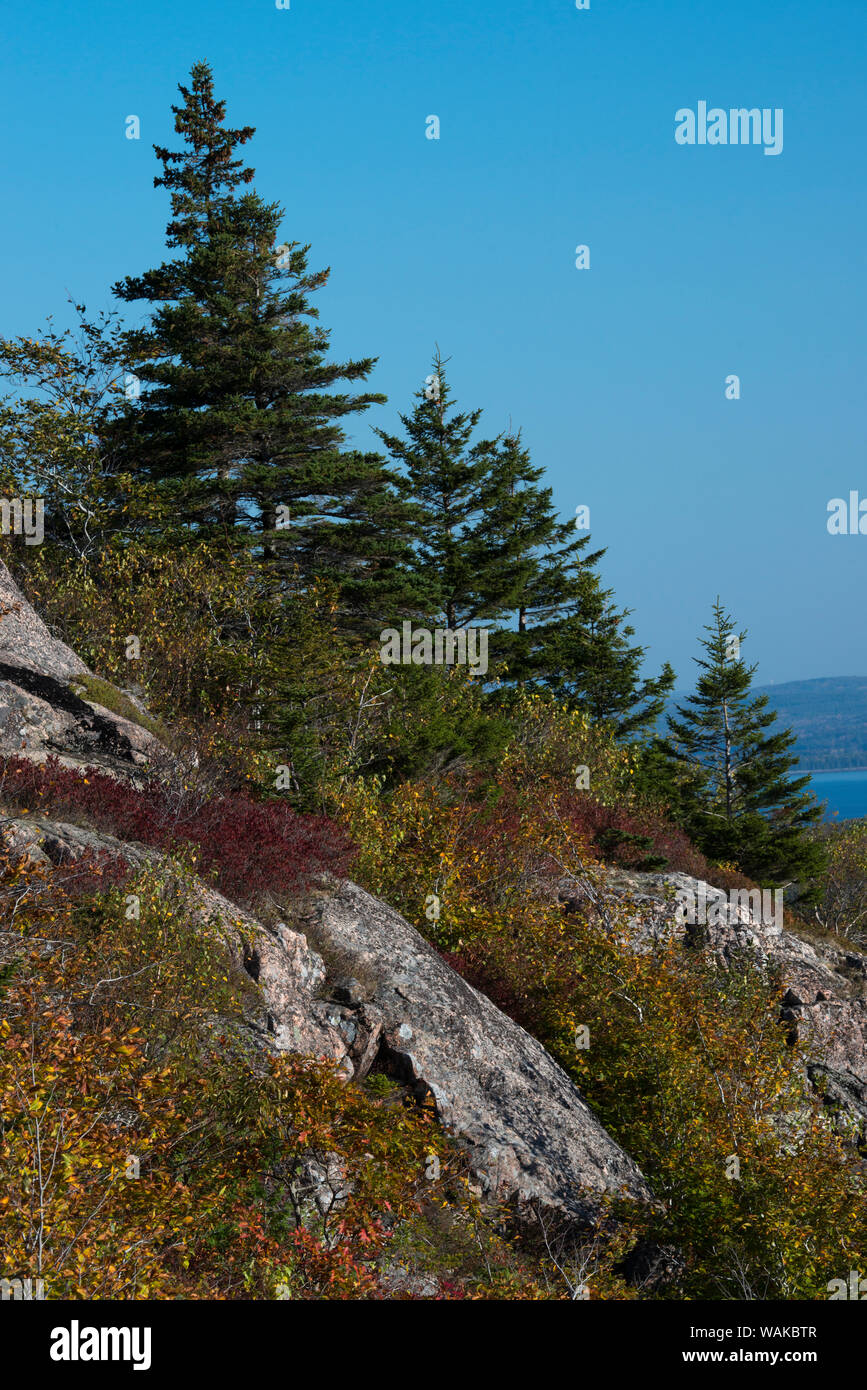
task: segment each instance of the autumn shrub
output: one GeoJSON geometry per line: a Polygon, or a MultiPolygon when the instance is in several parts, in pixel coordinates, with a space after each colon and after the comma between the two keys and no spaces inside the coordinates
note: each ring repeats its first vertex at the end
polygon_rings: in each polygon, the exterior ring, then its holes
{"type": "MultiPolygon", "coordinates": [[[[269,578],[256,558],[237,549],[230,554],[204,541],[168,546],[140,537],[118,541],[78,559],[47,545],[19,562],[15,577],[53,632],[71,646],[98,675],[80,678],[95,698],[126,714],[131,712],[123,691],[133,684],[150,712],[137,720],[228,787],[272,787],[277,766],[288,768],[286,795],[300,810],[322,810],[329,785],[388,745],[385,723],[406,728],[405,704],[382,694],[390,689],[377,654],[339,628],[337,596],[332,586],[285,571],[269,578]]],[[[461,698],[453,693],[450,706],[458,710],[461,698]]]]}
{"type": "Polygon", "coordinates": [[[0,1277],[42,1278],[48,1298],[371,1299],[415,1296],[413,1280],[395,1289],[393,1271],[399,1263],[416,1268],[422,1251],[462,1248],[456,1296],[566,1297],[554,1270],[523,1259],[469,1190],[466,1161],[424,1110],[379,1097],[339,1076],[331,1062],[294,1056],[271,1057],[240,1043],[236,1028],[249,984],[229,969],[220,926],[193,913],[183,864],[166,879],[149,865],[101,894],[78,895],[79,882],[4,851],[0,855],[0,939],[14,968],[0,982],[0,1277]]]}
{"type": "Polygon", "coordinates": [[[685,834],[666,817],[663,811],[636,793],[635,780],[640,764],[639,750],[617,741],[608,727],[578,711],[566,709],[549,696],[522,694],[512,702],[509,712],[513,735],[496,769],[495,782],[505,794],[518,793],[527,801],[534,797],[569,824],[574,837],[586,843],[594,857],[627,867],[679,871],[705,877],[709,863],[692,845],[685,834]]]}
{"type": "MultiPolygon", "coordinates": [[[[113,541],[79,558],[47,544],[16,567],[16,579],[53,632],[75,650],[98,675],[76,678],[92,698],[140,722],[161,740],[229,786],[272,786],[275,766],[294,757],[273,725],[273,698],[285,679],[287,662],[308,660],[329,644],[321,642],[321,614],[329,609],[328,596],[286,574],[278,584],[268,581],[256,561],[240,550],[230,553],[207,543],[168,545],[141,537],[113,541]],[[146,703],[148,713],[132,713],[124,691],[131,687],[146,703]]],[[[318,683],[325,684],[324,662],[315,670],[318,683]]]]}
{"type": "Polygon", "coordinates": [[[50,547],[31,557],[17,575],[27,595],[48,624],[103,678],[124,689],[132,680],[144,690],[158,714],[171,721],[188,718],[203,721],[217,713],[223,713],[254,694],[264,665],[268,663],[267,633],[261,630],[263,597],[242,558],[219,553],[205,544],[160,550],[143,540],[112,543],[84,559],[59,554],[50,547]],[[137,638],[139,654],[130,656],[130,637],[137,638]]]}
{"type": "Polygon", "coordinates": [[[814,911],[815,919],[821,929],[844,937],[863,948],[867,943],[867,825],[863,820],[826,825],[816,834],[827,849],[827,866],[822,878],[814,911]]]}
{"type": "Polygon", "coordinates": [[[394,1224],[415,1217],[429,1154],[443,1147],[424,1114],[387,1112],[341,1081],[332,1068],[312,1059],[281,1057],[260,1072],[223,1048],[198,1053],[195,1069],[159,1068],[145,1054],[138,1031],[86,1033],[73,1030],[69,1016],[46,1008],[22,986],[13,986],[15,1013],[0,1023],[0,1174],[0,1269],[3,1277],[42,1277],[49,1298],[333,1298],[382,1297],[379,1263],[394,1224]],[[316,1175],[339,1173],[332,1191],[316,1175]]]}
{"type": "Polygon", "coordinates": [[[659,813],[644,805],[605,806],[588,797],[575,794],[565,798],[562,813],[577,836],[593,846],[596,856],[606,862],[624,867],[669,872],[681,872],[706,880],[711,872],[707,860],[691,843],[683,831],[669,822],[659,813]]]}
{"type": "Polygon", "coordinates": [[[501,780],[522,780],[529,774],[546,788],[573,785],[582,767],[587,770],[587,788],[594,798],[604,803],[619,802],[630,798],[629,783],[634,775],[635,757],[630,745],[617,742],[610,728],[577,710],[572,710],[549,695],[518,690],[505,705],[513,735],[500,766],[501,780]]]}
{"type": "Polygon", "coordinates": [[[203,1029],[216,1018],[227,1021],[242,1018],[244,998],[252,987],[248,976],[236,964],[224,941],[228,929],[243,934],[243,920],[220,920],[204,911],[192,868],[177,859],[157,866],[149,864],[128,876],[122,886],[105,889],[97,898],[77,899],[69,915],[81,931],[74,982],[65,995],[76,1025],[93,1032],[118,1021],[125,1027],[135,1027],[142,1035],[144,1052],[150,1057],[176,1061],[180,1055],[195,1055],[203,1029]]]}
{"type": "Polygon", "coordinates": [[[243,905],[255,903],[265,892],[292,893],[317,874],[328,871],[340,876],[351,862],[351,847],[344,832],[325,817],[302,816],[280,801],[253,801],[249,795],[238,793],[202,802],[197,796],[173,796],[157,781],[139,788],[91,768],[83,776],[53,759],[39,765],[22,758],[5,759],[0,770],[0,799],[7,805],[25,811],[79,819],[118,838],[167,851],[187,845],[194,853],[198,872],[211,875],[220,891],[243,905]]]}
{"type": "Polygon", "coordinates": [[[628,902],[614,912],[573,914],[568,934],[549,933],[551,999],[545,1041],[570,1071],[605,1124],[636,1159],[667,1211],[656,1223],[656,1238],[681,1250],[686,1260],[680,1292],[692,1298],[822,1298],[839,1262],[864,1258],[867,1225],[853,1214],[863,1202],[864,1181],[842,1139],[832,1131],[805,1078],[805,1057],[789,1044],[779,1020],[780,985],[745,957],[722,975],[711,960],[671,936],[637,942],[628,902]]]}
{"type": "MultiPolygon", "coordinates": [[[[356,784],[346,793],[343,811],[360,851],[356,875],[399,907],[465,977],[543,1042],[576,1082],[602,1122],[638,1163],[664,1207],[652,1222],[651,1239],[680,1251],[681,1267],[668,1296],[736,1299],[825,1297],[827,1281],[867,1257],[864,1178],[805,1078],[805,1060],[779,1021],[780,985],[746,956],[724,972],[670,930],[655,928],[642,904],[606,897],[594,832],[600,820],[554,778],[528,788],[518,780],[498,787],[403,785],[386,797],[377,785],[356,784]],[[568,913],[557,896],[561,884],[571,885],[568,913]]],[[[637,833],[654,829],[638,804],[627,809],[637,833]]]]}

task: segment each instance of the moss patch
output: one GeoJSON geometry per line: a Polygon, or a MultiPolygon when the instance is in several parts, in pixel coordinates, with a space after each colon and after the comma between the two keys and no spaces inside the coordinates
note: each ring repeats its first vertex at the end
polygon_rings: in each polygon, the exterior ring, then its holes
{"type": "Polygon", "coordinates": [[[78,676],[69,683],[70,689],[91,703],[97,704],[113,713],[130,721],[145,729],[164,744],[170,747],[171,737],[169,731],[161,721],[141,711],[127,695],[105,679],[89,674],[78,676]]]}

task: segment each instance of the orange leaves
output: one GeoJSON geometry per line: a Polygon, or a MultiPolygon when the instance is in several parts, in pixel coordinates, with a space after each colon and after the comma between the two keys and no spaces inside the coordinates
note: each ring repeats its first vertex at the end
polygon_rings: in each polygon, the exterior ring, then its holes
{"type": "MultiPolygon", "coordinates": [[[[287,1284],[298,1298],[376,1298],[382,1295],[378,1265],[396,1225],[406,1232],[417,1216],[428,1154],[437,1153],[447,1182],[451,1152],[428,1115],[382,1106],[324,1063],[297,1057],[272,1057],[265,1076],[224,1034],[219,1044],[204,1027],[188,1056],[176,1032],[168,1049],[159,1019],[137,1006],[133,1029],[123,1028],[124,1002],[146,1000],[128,982],[125,993],[82,1015],[82,1001],[91,1000],[95,980],[132,975],[171,946],[164,930],[182,930],[184,914],[171,899],[164,903],[146,874],[137,881],[142,916],[130,927],[111,892],[90,902],[89,929],[75,950],[74,901],[58,893],[63,954],[23,954],[21,973],[0,996],[9,1011],[0,1024],[0,1162],[3,1173],[0,1273],[26,1274],[41,1249],[39,1268],[53,1297],[186,1298],[273,1297],[275,1284],[287,1284]]],[[[188,957],[183,977],[209,1017],[213,1012],[207,959],[188,957]]],[[[193,1023],[198,1017],[187,1002],[176,1022],[193,1023]]]]}
{"type": "MultiPolygon", "coordinates": [[[[567,769],[592,757],[570,740],[591,737],[579,722],[565,731],[546,702],[533,703],[523,730],[503,760],[495,788],[483,791],[465,777],[443,775],[434,785],[405,783],[386,795],[376,783],[357,782],[343,794],[343,812],[360,847],[361,881],[407,915],[463,976],[542,1041],[578,1084],[603,1123],[634,1158],[667,1206],[652,1236],[677,1247],[685,1256],[684,1296],[814,1298],[837,1269],[839,1230],[846,1230],[859,1261],[867,1257],[866,1187],[816,1099],[805,1088],[801,1056],[787,1046],[778,1020],[779,988],[746,961],[725,970],[669,933],[641,935],[642,907],[619,896],[595,907],[596,894],[569,903],[568,916],[557,901],[558,883],[568,876],[595,885],[599,872],[582,835],[567,769]],[[589,1030],[589,1047],[575,1043],[579,1027],[589,1030]],[[433,894],[440,910],[425,915],[433,894]],[[733,1177],[732,1154],[740,1164],[740,1178],[733,1177]]],[[[656,832],[627,802],[603,808],[612,829],[656,832]]],[[[621,753],[597,749],[610,788],[616,787],[621,753]]]]}

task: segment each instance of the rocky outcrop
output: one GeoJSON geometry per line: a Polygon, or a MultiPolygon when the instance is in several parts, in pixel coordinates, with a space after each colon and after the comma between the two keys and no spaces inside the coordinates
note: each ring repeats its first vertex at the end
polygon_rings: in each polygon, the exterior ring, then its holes
{"type": "Polygon", "coordinates": [[[402,916],[352,883],[343,882],[337,892],[316,893],[299,912],[297,920],[328,961],[335,961],[341,1010],[357,1074],[375,1063],[412,1087],[419,1099],[430,1095],[441,1122],[470,1149],[473,1168],[487,1192],[538,1202],[583,1218],[597,1195],[605,1193],[647,1198],[649,1193],[637,1168],[600,1125],[573,1084],[542,1046],[458,975],[402,916]]]}
{"type": "Polygon", "coordinates": [[[41,619],[19,590],[5,564],[0,560],[0,664],[25,668],[57,681],[64,681],[87,672],[88,668],[70,648],[52,636],[41,619]]]}
{"type": "MultiPolygon", "coordinates": [[[[637,1167],[604,1130],[571,1081],[540,1044],[467,984],[399,914],[351,883],[323,881],[300,901],[293,922],[268,926],[202,882],[197,883],[193,916],[218,923],[234,964],[256,987],[248,990],[244,1027],[248,1043],[263,1050],[308,1054],[329,1059],[347,1079],[361,1079],[373,1068],[391,1074],[421,1101],[430,1096],[442,1123],[465,1147],[470,1168],[484,1194],[538,1204],[583,1225],[595,1218],[601,1197],[620,1195],[646,1201],[651,1196],[637,1167]]],[[[64,867],[87,853],[121,857],[134,866],[163,859],[153,849],[117,841],[101,832],[39,816],[6,816],[1,828],[7,846],[34,862],[64,867]]]]}
{"type": "MultiPolygon", "coordinates": [[[[619,1194],[644,1202],[651,1197],[640,1171],[598,1122],[573,1083],[542,1046],[456,973],[403,917],[350,882],[323,881],[293,904],[291,921],[266,924],[199,882],[193,918],[218,921],[236,969],[249,980],[244,1028],[251,1047],[323,1056],[347,1078],[361,1079],[371,1070],[388,1072],[420,1100],[430,1100],[442,1124],[465,1147],[470,1167],[485,1193],[554,1210],[582,1224],[598,1212],[602,1198],[619,1194]]],[[[781,1015],[808,1047],[810,1077],[838,1114],[847,1114],[863,1135],[867,1130],[867,962],[833,941],[806,940],[778,923],[763,921],[749,902],[721,902],[719,892],[684,876],[599,870],[593,879],[560,886],[564,909],[627,910],[637,951],[661,936],[682,935],[689,945],[712,951],[723,968],[731,968],[745,953],[781,975],[781,1015]],[[701,929],[679,919],[675,897],[680,891],[717,907],[701,929]]],[[[98,766],[126,778],[154,769],[167,755],[147,713],[131,695],[100,682],[67,646],[53,638],[0,563],[0,752],[42,761],[52,753],[69,767],[98,766]],[[142,723],[97,702],[95,692],[104,689],[118,697],[121,709],[141,715],[142,723]]],[[[120,856],[133,865],[161,857],[143,846],[121,843],[90,828],[10,811],[2,823],[5,840],[14,851],[53,866],[71,862],[87,851],[120,856]]]]}
{"type": "Polygon", "coordinates": [[[636,948],[669,933],[713,954],[722,968],[730,968],[746,957],[780,979],[781,1019],[790,1025],[789,1038],[800,1042],[809,1058],[807,1074],[859,1143],[867,1142],[867,959],[827,934],[794,932],[786,925],[785,907],[780,920],[759,910],[759,903],[745,892],[733,897],[686,875],[615,870],[606,872],[601,883],[561,883],[559,893],[566,907],[591,904],[600,914],[626,900],[635,907],[632,923],[636,948]],[[684,921],[678,903],[704,904],[700,922],[684,921]]]}
{"type": "MultiPolygon", "coordinates": [[[[326,973],[321,957],[308,948],[305,938],[281,924],[271,929],[199,879],[196,883],[192,911],[194,921],[217,923],[235,969],[243,972],[258,988],[247,990],[245,1026],[249,1042],[263,1049],[307,1053],[333,1061],[347,1077],[354,1074],[348,1042],[332,1004],[321,995],[326,973]]],[[[0,817],[0,833],[7,848],[17,857],[26,857],[32,864],[65,869],[86,855],[121,859],[134,870],[147,864],[167,864],[164,855],[144,845],[122,841],[94,829],[39,816],[16,817],[11,815],[0,817]]],[[[21,943],[17,933],[11,941],[0,942],[0,962],[8,958],[21,943]]]]}
{"type": "MultiPolygon", "coordinates": [[[[64,765],[79,767],[96,765],[116,775],[134,775],[154,761],[165,757],[165,750],[153,733],[135,720],[105,707],[86,694],[94,676],[76,654],[52,634],[21,593],[5,565],[0,560],[0,754],[20,754],[39,762],[54,754],[64,765]]],[[[130,692],[117,692],[132,715],[137,704],[130,692]]]]}
{"type": "MultiPolygon", "coordinates": [[[[200,882],[193,915],[218,922],[235,965],[251,982],[245,1027],[249,1041],[260,1048],[327,1057],[346,1077],[362,1078],[373,1068],[391,1073],[419,1098],[430,1097],[443,1124],[466,1146],[469,1164],[483,1190],[502,1198],[532,1201],[583,1221],[597,1208],[600,1196],[622,1194],[644,1200],[651,1195],[635,1165],[602,1128],[575,1087],[542,1046],[468,985],[401,916],[351,883],[325,883],[299,903],[296,921],[267,926],[200,882]]],[[[0,561],[0,752],[42,761],[52,754],[69,767],[96,766],[129,778],[166,753],[149,729],[95,701],[93,691],[105,687],[70,649],[51,635],[0,561]]],[[[161,859],[155,851],[124,843],[89,828],[11,811],[1,822],[6,844],[17,854],[54,866],[71,863],[86,852],[115,855],[134,865],[161,859]]],[[[114,691],[127,709],[141,709],[129,692],[114,691]]]]}

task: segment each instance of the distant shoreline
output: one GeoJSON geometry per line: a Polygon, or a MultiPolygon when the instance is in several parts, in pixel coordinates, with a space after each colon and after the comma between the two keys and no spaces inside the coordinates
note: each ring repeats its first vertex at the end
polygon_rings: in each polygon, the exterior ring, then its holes
{"type": "Polygon", "coordinates": [[[800,776],[805,775],[827,775],[840,774],[854,772],[867,772],[867,766],[856,766],[858,767],[835,768],[829,768],[797,769],[796,775],[800,776]]]}

